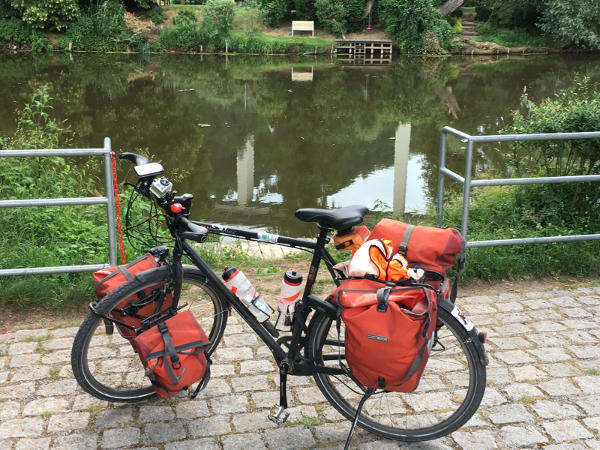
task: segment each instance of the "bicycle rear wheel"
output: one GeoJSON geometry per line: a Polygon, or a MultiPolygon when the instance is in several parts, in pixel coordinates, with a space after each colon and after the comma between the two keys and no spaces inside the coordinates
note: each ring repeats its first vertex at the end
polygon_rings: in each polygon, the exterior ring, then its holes
{"type": "MultiPolygon", "coordinates": [[[[438,319],[443,325],[437,333],[437,337],[418,388],[412,393],[392,392],[383,392],[375,394],[367,400],[359,418],[358,425],[372,432],[390,439],[405,441],[421,441],[435,439],[453,432],[469,420],[478,408],[484,393],[486,381],[485,367],[479,360],[476,348],[465,330],[454,317],[442,308],[438,308],[438,319]]],[[[344,327],[342,323],[339,339],[335,320],[324,313],[316,316],[311,327],[306,356],[327,367],[339,367],[339,358],[347,365],[344,359],[344,327]]],[[[349,420],[353,420],[363,392],[348,376],[318,373],[314,377],[319,389],[336,410],[349,420]]]]}
{"type": "MultiPolygon", "coordinates": [[[[121,336],[115,325],[113,333],[107,332],[104,319],[91,312],[81,326],[74,340],[71,357],[71,363],[74,375],[78,382],[85,391],[98,398],[113,402],[138,402],[156,395],[149,380],[144,374],[144,367],[128,340],[121,336]]],[[[211,341],[207,354],[214,352],[223,334],[226,325],[227,315],[225,304],[208,283],[200,271],[191,266],[183,266],[183,283],[181,295],[178,304],[192,311],[211,341]]],[[[124,284],[106,296],[97,304],[96,309],[100,314],[107,315],[118,305],[127,299],[151,286],[166,282],[168,275],[167,267],[160,267],[144,273],[143,282],[136,279],[124,284]]]]}

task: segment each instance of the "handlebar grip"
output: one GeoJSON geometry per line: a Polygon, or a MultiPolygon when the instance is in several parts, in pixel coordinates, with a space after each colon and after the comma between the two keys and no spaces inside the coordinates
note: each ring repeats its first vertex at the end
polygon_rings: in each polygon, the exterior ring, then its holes
{"type": "Polygon", "coordinates": [[[181,217],[180,220],[182,222],[187,226],[190,231],[182,233],[182,237],[198,242],[204,242],[208,234],[208,230],[201,226],[195,224],[190,221],[185,217],[181,217]]]}
{"type": "Polygon", "coordinates": [[[144,156],[133,153],[128,152],[124,152],[124,153],[119,154],[119,159],[125,159],[131,162],[135,165],[137,166],[147,164],[149,163],[149,159],[144,156]]]}

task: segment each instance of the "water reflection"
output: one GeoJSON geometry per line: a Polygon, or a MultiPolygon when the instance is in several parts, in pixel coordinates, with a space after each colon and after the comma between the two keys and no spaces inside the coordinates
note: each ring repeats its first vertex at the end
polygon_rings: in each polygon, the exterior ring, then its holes
{"type": "MultiPolygon", "coordinates": [[[[361,203],[371,206],[378,199],[396,212],[424,211],[435,193],[440,129],[447,124],[471,133],[494,133],[510,120],[511,111],[517,108],[524,85],[532,100],[543,98],[570,84],[577,72],[600,79],[599,57],[538,57],[500,60],[463,58],[435,59],[403,58],[387,66],[340,66],[327,59],[292,60],[273,58],[159,56],[147,58],[118,55],[74,55],[38,60],[0,56],[0,135],[10,134],[15,128],[14,109],[27,101],[38,84],[49,83],[58,119],[67,119],[72,132],[72,146],[100,146],[104,136],[111,136],[116,151],[135,151],[141,147],[160,158],[169,172],[179,171],[178,190],[195,194],[194,217],[226,223],[262,227],[290,235],[313,235],[313,226],[299,223],[292,214],[299,207],[327,207],[361,203]]],[[[474,163],[477,170],[504,171],[504,154],[500,146],[479,147],[474,163]]],[[[461,142],[449,141],[448,167],[460,173],[464,164],[461,142]]]]}

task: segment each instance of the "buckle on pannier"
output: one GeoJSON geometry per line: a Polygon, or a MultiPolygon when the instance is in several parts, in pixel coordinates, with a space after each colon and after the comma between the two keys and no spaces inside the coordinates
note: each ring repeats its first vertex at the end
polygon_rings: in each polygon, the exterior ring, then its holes
{"type": "Polygon", "coordinates": [[[388,299],[392,288],[388,286],[386,286],[386,287],[378,289],[376,295],[376,297],[378,302],[377,307],[377,311],[380,312],[387,312],[388,306],[388,299]]]}

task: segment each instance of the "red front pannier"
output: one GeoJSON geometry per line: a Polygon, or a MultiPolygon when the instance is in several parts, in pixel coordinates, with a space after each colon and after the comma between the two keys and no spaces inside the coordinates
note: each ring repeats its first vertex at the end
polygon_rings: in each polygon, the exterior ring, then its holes
{"type": "Polygon", "coordinates": [[[363,279],[346,279],[332,295],[332,301],[342,307],[341,319],[345,325],[345,358],[352,374],[363,386],[391,391],[410,392],[416,389],[428,359],[432,344],[437,320],[437,295],[433,288],[422,286],[390,287],[381,282],[363,279]]]}
{"type": "Polygon", "coordinates": [[[187,389],[197,381],[202,380],[192,397],[194,397],[207,382],[210,375],[209,364],[205,352],[206,347],[210,344],[204,331],[192,313],[188,310],[178,314],[137,336],[132,343],[137,352],[146,370],[145,374],[149,377],[158,396],[164,398],[170,397],[183,389],[187,389]]]}
{"type": "Polygon", "coordinates": [[[414,267],[415,263],[424,269],[439,272],[443,274],[454,265],[457,254],[461,252],[463,241],[458,231],[452,228],[440,228],[424,226],[415,226],[395,220],[384,218],[372,230],[369,239],[384,239],[391,240],[393,244],[393,252],[399,252],[405,255],[410,267],[414,267]]]}
{"type": "MultiPolygon", "coordinates": [[[[172,302],[172,293],[164,294],[162,284],[156,284],[126,299],[114,308],[110,314],[113,318],[131,327],[115,323],[121,335],[131,342],[136,336],[135,329],[140,327],[142,320],[171,306],[172,302]]],[[[134,279],[137,274],[159,266],[152,254],[147,254],[126,265],[115,266],[100,270],[93,274],[97,297],[100,299],[116,289],[123,284],[134,279]]]]}

